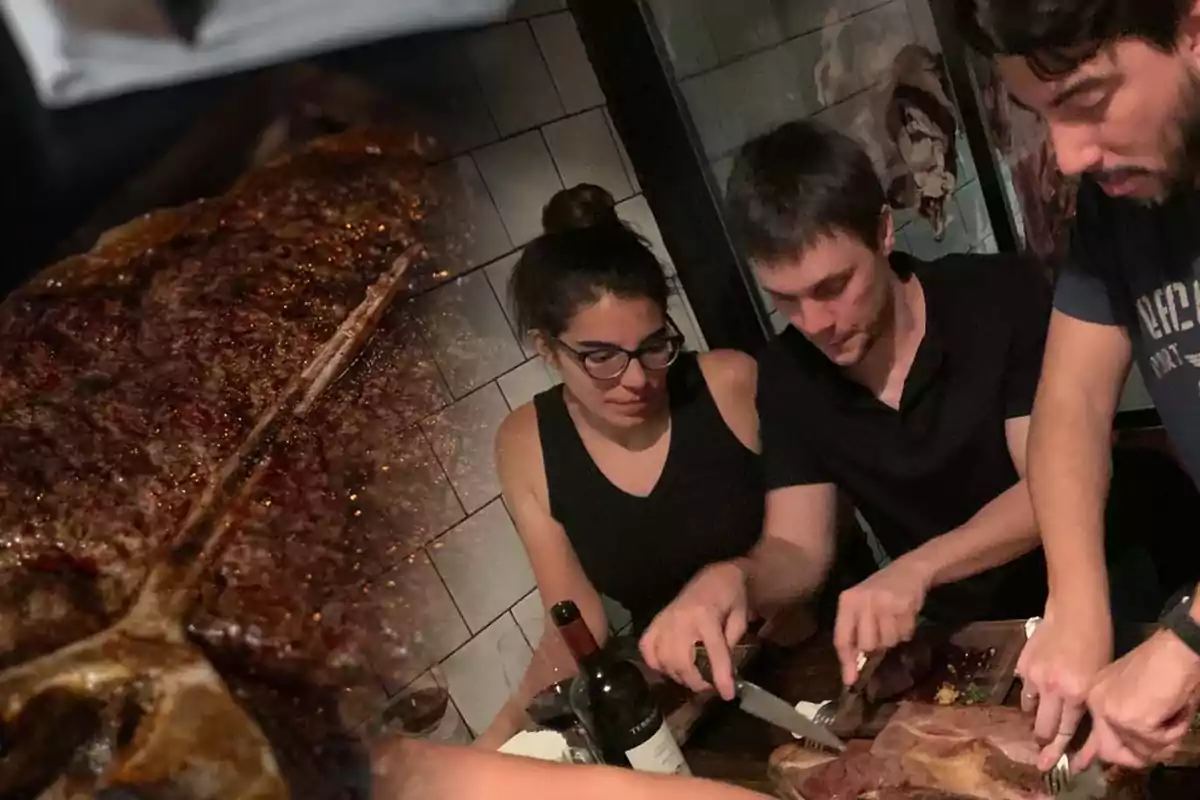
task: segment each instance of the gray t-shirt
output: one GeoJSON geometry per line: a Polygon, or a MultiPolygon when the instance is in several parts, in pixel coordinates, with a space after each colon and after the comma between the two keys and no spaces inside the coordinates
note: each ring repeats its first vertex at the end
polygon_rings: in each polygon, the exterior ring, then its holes
{"type": "Polygon", "coordinates": [[[1060,276],[1055,291],[1055,308],[1072,317],[1094,323],[1123,326],[1128,330],[1139,369],[1173,443],[1194,481],[1200,482],[1200,191],[1179,192],[1163,205],[1151,206],[1124,199],[1110,198],[1089,179],[1080,186],[1071,258],[1060,276]]]}

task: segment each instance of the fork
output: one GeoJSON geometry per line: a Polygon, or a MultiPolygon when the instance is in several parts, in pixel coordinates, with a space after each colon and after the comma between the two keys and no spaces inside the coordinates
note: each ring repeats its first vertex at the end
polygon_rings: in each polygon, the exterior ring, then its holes
{"type": "Polygon", "coordinates": [[[1089,713],[1084,713],[1064,752],[1053,766],[1042,774],[1042,783],[1047,792],[1053,796],[1059,796],[1070,786],[1072,778],[1070,767],[1070,753],[1075,753],[1085,743],[1091,732],[1091,718],[1089,713]]]}
{"type": "MultiPolygon", "coordinates": [[[[843,705],[855,690],[861,690],[860,685],[865,685],[862,674],[854,687],[844,687],[843,691],[839,697],[826,701],[819,706],[813,717],[815,723],[830,730],[837,720],[843,705]]],[[[860,654],[857,661],[860,674],[864,671],[869,659],[865,654],[860,654]]],[[[810,744],[805,740],[806,745],[810,744]]]]}
{"type": "MultiPolygon", "coordinates": [[[[819,706],[811,717],[812,721],[828,730],[836,715],[838,700],[834,699],[826,701],[819,706]]],[[[797,735],[797,740],[800,745],[808,749],[826,753],[831,752],[828,748],[819,743],[797,735]]],[[[800,711],[801,715],[808,716],[808,712],[800,711]]]]}
{"type": "Polygon", "coordinates": [[[820,706],[814,716],[813,721],[817,724],[828,729],[835,721],[840,703],[840,698],[827,701],[820,706]]]}
{"type": "Polygon", "coordinates": [[[1071,778],[1069,762],[1069,757],[1064,753],[1053,766],[1042,775],[1043,786],[1047,793],[1056,797],[1062,793],[1070,783],[1071,778]]]}
{"type": "Polygon", "coordinates": [[[860,717],[863,710],[863,696],[871,678],[884,659],[886,652],[879,652],[871,655],[860,653],[857,658],[858,676],[853,685],[843,687],[839,697],[822,705],[818,712],[826,720],[823,724],[825,728],[833,729],[835,725],[839,727],[856,728],[861,722],[853,712],[857,711],[860,717]]]}

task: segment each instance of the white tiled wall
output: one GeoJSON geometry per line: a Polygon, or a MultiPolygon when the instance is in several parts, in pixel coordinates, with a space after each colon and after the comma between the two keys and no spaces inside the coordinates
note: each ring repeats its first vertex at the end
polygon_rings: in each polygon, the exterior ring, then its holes
{"type": "MultiPolygon", "coordinates": [[[[371,397],[369,401],[411,407],[411,428],[388,446],[400,454],[393,461],[420,498],[401,545],[411,553],[402,566],[385,576],[396,596],[394,618],[383,623],[405,626],[406,651],[384,656],[385,691],[394,696],[414,687],[438,684],[448,688],[456,711],[476,734],[485,728],[519,681],[542,632],[543,612],[531,570],[501,493],[493,459],[493,438],[504,416],[558,380],[517,335],[507,308],[507,283],[523,245],[540,233],[541,208],[555,191],[582,181],[603,185],[619,200],[618,213],[649,239],[665,266],[670,266],[658,229],[605,107],[605,101],[564,0],[518,0],[508,22],[415,48],[396,75],[399,98],[426,129],[437,134],[449,157],[435,169],[455,205],[455,220],[471,228],[464,247],[443,257],[442,283],[413,300],[412,326],[388,369],[407,369],[420,379],[411,397],[371,397]]],[[[703,345],[689,307],[679,296],[672,299],[671,312],[696,348],[703,345]]],[[[621,608],[608,609],[618,629],[628,622],[621,608]]]]}
{"type": "MultiPolygon", "coordinates": [[[[904,45],[915,41],[940,52],[927,0],[753,0],[736,4],[719,0],[648,0],[718,186],[724,187],[736,150],[746,141],[794,118],[816,117],[862,141],[882,172],[885,161],[884,109],[889,96],[892,61],[904,45]]],[[[965,140],[959,136],[959,185],[949,207],[949,228],[937,242],[928,223],[909,212],[897,214],[899,247],[927,260],[952,252],[994,251],[995,245],[965,140]]]]}
{"type": "Polygon", "coordinates": [[[593,109],[545,126],[543,132],[555,165],[565,185],[588,183],[606,186],[617,200],[623,200],[634,194],[625,166],[614,144],[614,137],[602,109],[593,109]]]}

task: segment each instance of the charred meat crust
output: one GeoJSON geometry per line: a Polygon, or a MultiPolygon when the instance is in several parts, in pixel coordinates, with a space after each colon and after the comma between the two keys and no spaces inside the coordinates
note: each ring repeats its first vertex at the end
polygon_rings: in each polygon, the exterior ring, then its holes
{"type": "MultiPolygon", "coordinates": [[[[221,197],[151,214],[104,235],[92,251],[49,267],[0,306],[0,513],[0,666],[22,663],[92,634],[122,617],[199,493],[271,403],[362,301],[372,283],[417,241],[429,241],[433,267],[405,276],[411,289],[443,280],[463,241],[439,202],[442,192],[409,136],[352,132],[325,140],[251,173],[221,197]]],[[[354,783],[365,773],[350,732],[362,720],[346,713],[345,694],[405,684],[428,666],[413,648],[422,599],[407,557],[431,535],[417,524],[427,489],[415,484],[411,426],[440,402],[438,378],[404,299],[388,308],[367,350],[317,399],[303,427],[290,431],[234,519],[231,543],[207,571],[188,620],[190,630],[269,738],[294,786],[315,786],[335,775],[354,783]]]]}

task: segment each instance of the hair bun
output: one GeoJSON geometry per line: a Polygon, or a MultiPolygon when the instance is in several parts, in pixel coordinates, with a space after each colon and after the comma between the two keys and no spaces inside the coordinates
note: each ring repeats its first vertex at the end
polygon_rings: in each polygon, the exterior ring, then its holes
{"type": "Polygon", "coordinates": [[[615,200],[607,190],[594,184],[581,183],[569,188],[558,191],[543,208],[542,225],[546,233],[556,233],[568,230],[623,225],[615,209],[615,200]]]}

